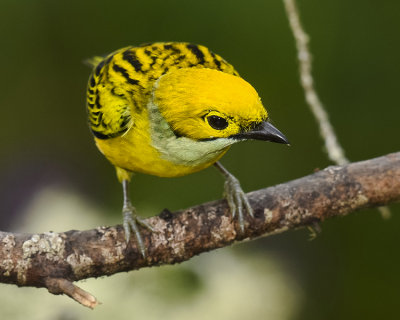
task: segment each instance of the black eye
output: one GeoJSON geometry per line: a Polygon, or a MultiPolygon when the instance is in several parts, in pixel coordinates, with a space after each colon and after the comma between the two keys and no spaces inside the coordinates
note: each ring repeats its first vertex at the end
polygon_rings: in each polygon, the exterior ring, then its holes
{"type": "Polygon", "coordinates": [[[217,130],[221,130],[225,129],[228,125],[228,122],[223,118],[218,116],[212,115],[207,117],[207,120],[209,124],[212,128],[217,130]]]}

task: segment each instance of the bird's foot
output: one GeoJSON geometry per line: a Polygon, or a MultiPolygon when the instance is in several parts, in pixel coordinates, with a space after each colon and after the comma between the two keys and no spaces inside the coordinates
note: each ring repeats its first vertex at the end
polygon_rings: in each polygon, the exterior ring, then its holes
{"type": "Polygon", "coordinates": [[[139,229],[139,225],[148,229],[153,232],[153,228],[146,222],[137,216],[135,207],[128,203],[124,205],[123,210],[123,225],[125,233],[125,238],[127,243],[129,242],[131,233],[131,229],[133,231],[140,251],[144,259],[146,256],[146,249],[139,229]]]}
{"type": "Polygon", "coordinates": [[[252,209],[246,195],[243,191],[240,185],[239,180],[232,175],[233,174],[227,173],[229,174],[225,174],[226,178],[224,186],[224,195],[227,201],[231,211],[232,216],[234,219],[237,213],[239,225],[241,233],[244,233],[244,210],[252,217],[254,217],[252,209]]]}

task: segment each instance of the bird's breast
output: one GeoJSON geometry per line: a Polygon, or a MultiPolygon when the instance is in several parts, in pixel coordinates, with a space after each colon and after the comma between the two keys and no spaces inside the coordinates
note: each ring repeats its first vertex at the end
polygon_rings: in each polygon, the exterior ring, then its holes
{"type": "Polygon", "coordinates": [[[196,172],[206,168],[216,162],[225,154],[229,147],[230,141],[196,141],[183,137],[177,137],[152,131],[150,122],[138,121],[125,135],[107,140],[96,139],[96,144],[100,150],[113,165],[134,172],[138,172],[163,177],[173,177],[182,176],[196,172]]]}

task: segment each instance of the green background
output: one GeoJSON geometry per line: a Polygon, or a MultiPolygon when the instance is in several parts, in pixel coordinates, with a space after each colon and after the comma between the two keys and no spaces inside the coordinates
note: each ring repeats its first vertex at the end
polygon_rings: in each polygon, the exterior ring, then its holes
{"type": "MultiPolygon", "coordinates": [[[[0,0],[1,65],[0,88],[0,227],[6,231],[64,231],[120,222],[122,194],[113,168],[97,150],[87,126],[85,106],[85,89],[90,70],[81,62],[92,55],[106,54],[124,46],[157,41],[187,41],[205,45],[234,65],[241,75],[257,89],[274,123],[291,141],[291,147],[260,142],[251,142],[235,145],[221,161],[239,179],[244,189],[249,191],[297,178],[329,165],[316,124],[305,103],[299,80],[294,43],[281,1],[184,0],[122,1],[84,1],[0,0]]],[[[400,276],[399,270],[400,208],[398,204],[391,207],[393,217],[384,221],[374,209],[323,222],[321,235],[311,242],[307,230],[292,231],[197,257],[194,263],[138,271],[105,279],[91,280],[86,284],[103,282],[104,286],[91,290],[103,303],[99,310],[89,311],[63,297],[54,297],[41,290],[0,285],[0,296],[18,295],[23,308],[2,298],[0,313],[10,319],[29,317],[36,319],[99,319],[112,316],[116,319],[157,319],[159,310],[165,319],[187,318],[181,308],[196,319],[241,319],[243,314],[252,319],[374,319],[396,319],[398,315],[400,276]],[[213,297],[218,293],[219,300],[207,302],[203,296],[213,297]]],[[[399,151],[400,2],[396,1],[298,0],[303,23],[310,36],[316,86],[347,155],[353,162],[399,151]]],[[[221,197],[223,181],[213,168],[186,177],[170,179],[136,175],[132,184],[133,202],[143,215],[155,215],[167,206],[171,211],[221,197]]]]}

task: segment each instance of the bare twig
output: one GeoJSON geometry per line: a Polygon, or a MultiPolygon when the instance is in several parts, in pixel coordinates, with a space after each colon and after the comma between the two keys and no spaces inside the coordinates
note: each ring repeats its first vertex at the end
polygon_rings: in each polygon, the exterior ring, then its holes
{"type": "Polygon", "coordinates": [[[315,89],[312,73],[312,57],[308,47],[309,37],[302,26],[300,20],[297,8],[295,4],[295,0],[283,0],[289,21],[290,26],[295,40],[297,51],[297,55],[299,62],[301,84],[304,90],[306,100],[310,108],[320,127],[320,133],[325,143],[326,150],[330,160],[339,165],[347,164],[349,161],[345,156],[344,151],[338,141],[337,137],[331,124],[327,113],[315,89]]]}
{"type": "Polygon", "coordinates": [[[307,226],[314,226],[319,222],[330,217],[344,215],[358,209],[383,205],[400,200],[400,152],[371,160],[341,166],[331,167],[300,179],[272,187],[249,193],[249,199],[254,211],[254,218],[246,217],[244,234],[238,232],[237,221],[231,218],[226,201],[217,201],[184,210],[173,214],[165,210],[158,216],[147,220],[155,229],[154,234],[147,230],[142,230],[144,241],[149,255],[144,259],[138,250],[134,240],[126,244],[122,226],[100,227],[92,230],[82,231],[73,230],[61,233],[27,234],[17,234],[0,232],[0,282],[23,286],[46,287],[51,293],[60,294],[64,293],[86,306],[93,308],[98,302],[94,297],[75,286],[71,282],[92,277],[97,277],[140,268],[164,264],[171,264],[187,260],[200,253],[229,245],[236,241],[279,233],[291,229],[307,226]]]}
{"type": "Polygon", "coordinates": [[[45,285],[50,293],[52,293],[56,295],[61,294],[65,294],[83,305],[92,309],[99,304],[96,298],[89,293],[76,286],[70,281],[65,279],[59,278],[46,278],[45,285]]]}
{"type": "MultiPolygon", "coordinates": [[[[327,113],[314,87],[314,80],[312,74],[312,56],[308,47],[309,37],[302,26],[297,8],[294,0],[283,0],[291,29],[295,40],[297,51],[297,56],[299,61],[300,81],[304,91],[306,100],[320,128],[320,133],[324,141],[327,153],[330,160],[339,165],[343,165],[349,163],[349,161],[346,157],[343,149],[338,140],[332,125],[331,124],[327,113]]],[[[391,214],[389,208],[385,207],[379,207],[378,209],[384,219],[390,218],[391,214]]]]}

